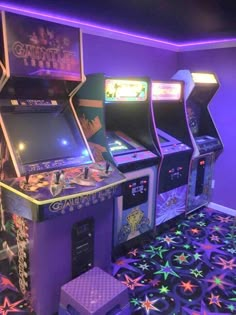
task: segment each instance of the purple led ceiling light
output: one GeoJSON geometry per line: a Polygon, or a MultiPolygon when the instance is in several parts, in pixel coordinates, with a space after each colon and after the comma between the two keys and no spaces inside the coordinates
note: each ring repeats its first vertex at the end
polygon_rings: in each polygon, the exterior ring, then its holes
{"type": "Polygon", "coordinates": [[[32,9],[28,7],[19,6],[15,5],[10,5],[6,3],[0,3],[0,10],[8,11],[20,14],[34,17],[52,21],[81,28],[84,33],[113,38],[145,45],[152,46],[169,50],[176,51],[196,50],[217,48],[232,47],[236,47],[236,38],[227,38],[219,40],[212,40],[196,41],[179,43],[161,39],[149,37],[112,28],[77,19],[71,18],[67,16],[62,16],[53,14],[50,12],[32,9]]]}

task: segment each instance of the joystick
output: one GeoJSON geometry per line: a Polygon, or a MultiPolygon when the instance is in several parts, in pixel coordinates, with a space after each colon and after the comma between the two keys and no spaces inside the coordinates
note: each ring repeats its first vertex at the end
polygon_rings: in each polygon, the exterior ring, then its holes
{"type": "Polygon", "coordinates": [[[89,167],[85,167],[83,171],[83,173],[78,176],[77,177],[75,182],[78,184],[82,186],[96,186],[96,182],[92,179],[90,173],[91,173],[89,167]]]}
{"type": "Polygon", "coordinates": [[[56,171],[55,174],[55,184],[58,185],[59,185],[60,179],[60,175],[62,174],[58,171],[56,171]]]}
{"type": "Polygon", "coordinates": [[[28,172],[25,176],[25,182],[28,186],[29,182],[30,174],[29,176],[28,172]]]}
{"type": "Polygon", "coordinates": [[[108,174],[110,166],[110,164],[107,160],[106,163],[105,175],[106,174],[108,174]]]}
{"type": "Polygon", "coordinates": [[[87,167],[85,167],[84,172],[84,179],[88,179],[89,172],[89,168],[87,167]]]}

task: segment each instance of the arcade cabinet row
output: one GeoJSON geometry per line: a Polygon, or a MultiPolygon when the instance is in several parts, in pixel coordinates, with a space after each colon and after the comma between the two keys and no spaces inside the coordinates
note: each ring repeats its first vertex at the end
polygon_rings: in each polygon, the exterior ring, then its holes
{"type": "Polygon", "coordinates": [[[84,76],[83,69],[81,33],[75,28],[2,11],[1,17],[2,29],[1,74],[0,89],[1,163],[1,235],[4,267],[11,282],[23,295],[29,306],[39,315],[51,315],[58,311],[60,304],[60,314],[126,314],[128,299],[127,288],[109,275],[112,252],[115,256],[127,244],[137,241],[162,223],[206,204],[209,200],[213,165],[222,149],[222,144],[209,112],[208,105],[219,85],[214,74],[198,74],[180,70],[170,82],[151,81],[147,78],[109,78],[99,74],[84,76]],[[113,288],[109,297],[102,291],[104,282],[113,288]],[[91,294],[96,294],[97,303],[92,305],[94,298],[91,294]]]}

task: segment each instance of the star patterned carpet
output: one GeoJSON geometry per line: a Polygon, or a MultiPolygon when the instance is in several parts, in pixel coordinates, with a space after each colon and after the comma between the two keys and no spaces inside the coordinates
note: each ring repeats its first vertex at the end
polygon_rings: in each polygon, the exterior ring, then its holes
{"type": "MultiPolygon", "coordinates": [[[[128,287],[132,315],[219,315],[236,315],[236,227],[234,231],[234,217],[208,208],[204,208],[190,214],[173,228],[159,235],[150,243],[141,248],[135,248],[131,250],[124,256],[116,260],[113,265],[113,275],[128,287]]],[[[27,314],[35,314],[28,309],[28,305],[19,292],[18,289],[7,275],[7,271],[0,265],[0,315],[27,314]]]]}
{"type": "Polygon", "coordinates": [[[233,227],[234,217],[206,208],[191,214],[174,228],[159,235],[150,243],[142,248],[133,249],[123,257],[116,260],[113,266],[113,275],[128,287],[131,307],[131,315],[150,315],[154,314],[169,315],[229,315],[236,314],[236,232],[233,227]]]}

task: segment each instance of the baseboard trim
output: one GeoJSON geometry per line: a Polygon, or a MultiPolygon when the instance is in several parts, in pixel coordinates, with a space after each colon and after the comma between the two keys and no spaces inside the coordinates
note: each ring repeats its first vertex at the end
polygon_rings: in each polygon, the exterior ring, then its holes
{"type": "Polygon", "coordinates": [[[210,202],[208,205],[208,207],[219,211],[230,215],[236,216],[236,210],[231,208],[226,207],[216,203],[210,202]]]}

